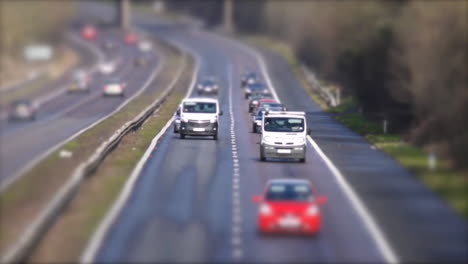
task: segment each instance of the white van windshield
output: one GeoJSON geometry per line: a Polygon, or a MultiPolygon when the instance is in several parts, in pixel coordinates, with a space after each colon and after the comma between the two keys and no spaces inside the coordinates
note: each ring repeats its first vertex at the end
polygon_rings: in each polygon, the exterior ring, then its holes
{"type": "Polygon", "coordinates": [[[302,118],[279,117],[278,117],[266,117],[264,123],[264,127],[265,131],[272,132],[303,132],[305,127],[304,126],[304,119],[302,118]]]}
{"type": "Polygon", "coordinates": [[[183,112],[186,113],[215,113],[217,112],[216,105],[215,103],[201,102],[185,102],[183,105],[183,112]]]}

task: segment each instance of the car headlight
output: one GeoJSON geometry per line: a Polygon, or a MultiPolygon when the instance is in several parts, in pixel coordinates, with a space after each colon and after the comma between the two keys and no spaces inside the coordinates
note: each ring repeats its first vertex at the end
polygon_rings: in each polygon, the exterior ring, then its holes
{"type": "Polygon", "coordinates": [[[315,205],[311,205],[313,206],[308,207],[306,211],[306,215],[311,216],[316,216],[319,212],[319,208],[315,205]]]}
{"type": "Polygon", "coordinates": [[[248,93],[251,93],[251,89],[247,88],[246,89],[245,91],[248,93]]]}
{"type": "Polygon", "coordinates": [[[215,90],[218,90],[218,85],[216,85],[212,88],[215,90]]]}
{"type": "Polygon", "coordinates": [[[263,215],[270,215],[272,214],[272,210],[270,206],[266,204],[262,204],[259,209],[259,213],[263,215]]]}
{"type": "Polygon", "coordinates": [[[213,117],[215,118],[210,119],[210,123],[216,123],[217,119],[217,117],[213,117]]]}
{"type": "Polygon", "coordinates": [[[273,138],[269,136],[265,136],[263,139],[264,142],[268,144],[272,143],[273,138]]]}
{"type": "Polygon", "coordinates": [[[188,122],[188,119],[184,117],[181,117],[180,121],[181,119],[181,122],[188,122]]]}
{"type": "Polygon", "coordinates": [[[256,101],[255,99],[253,102],[252,100],[252,104],[257,105],[258,103],[257,99],[256,101]]]}
{"type": "Polygon", "coordinates": [[[305,139],[301,137],[302,138],[298,138],[295,140],[295,144],[300,145],[304,144],[305,143],[305,139]]]}

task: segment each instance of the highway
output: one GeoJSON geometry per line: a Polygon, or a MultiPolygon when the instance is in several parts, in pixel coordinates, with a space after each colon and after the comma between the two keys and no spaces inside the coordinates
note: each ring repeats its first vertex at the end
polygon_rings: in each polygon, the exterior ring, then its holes
{"type": "Polygon", "coordinates": [[[465,234],[468,230],[466,223],[443,202],[388,156],[374,148],[362,138],[336,122],[312,101],[283,60],[275,55],[262,50],[263,63],[250,51],[236,41],[217,36],[209,32],[165,24],[146,18],[137,18],[136,22],[142,28],[155,35],[178,43],[200,58],[199,78],[209,75],[217,76],[222,87],[218,97],[224,114],[221,118],[218,141],[202,138],[181,139],[168,128],[154,149],[149,149],[149,156],[121,209],[112,220],[101,240],[96,236],[85,254],[98,262],[228,262],[235,261],[258,262],[365,262],[374,263],[403,261],[436,262],[466,261],[468,244],[465,234]],[[292,162],[259,162],[259,135],[251,133],[251,120],[240,84],[240,76],[247,71],[255,71],[261,74],[289,110],[306,111],[312,134],[307,152],[307,162],[303,164],[292,162]],[[312,238],[288,236],[262,237],[256,231],[257,205],[252,203],[252,196],[262,192],[268,179],[294,178],[311,180],[319,194],[328,196],[328,203],[322,207],[323,228],[317,236],[312,238]]]}
{"type": "MultiPolygon", "coordinates": [[[[81,66],[92,73],[91,79],[90,93],[83,94],[67,94],[66,86],[71,80],[65,76],[57,83],[53,83],[46,93],[37,95],[41,103],[37,117],[33,122],[9,122],[4,119],[0,121],[0,141],[2,145],[0,152],[0,190],[5,188],[24,173],[28,169],[64,142],[84,131],[127,103],[142,91],[147,80],[154,77],[163,57],[153,52],[147,56],[148,64],[142,67],[135,66],[133,62],[139,55],[139,49],[134,45],[127,45],[123,42],[121,33],[115,30],[102,30],[96,41],[86,44],[100,53],[101,58],[90,58],[89,51],[85,54],[81,66]],[[116,77],[128,84],[124,98],[102,98],[102,87],[109,79],[116,77]],[[97,70],[96,65],[102,60],[118,60],[116,70],[108,76],[102,76],[97,70]],[[101,51],[104,41],[112,42],[117,47],[110,51],[101,51]]],[[[71,34],[76,38],[81,38],[75,28],[71,34]]],[[[150,89],[160,89],[160,87],[152,88],[150,89]]],[[[85,52],[82,47],[80,52],[85,52]]]]}

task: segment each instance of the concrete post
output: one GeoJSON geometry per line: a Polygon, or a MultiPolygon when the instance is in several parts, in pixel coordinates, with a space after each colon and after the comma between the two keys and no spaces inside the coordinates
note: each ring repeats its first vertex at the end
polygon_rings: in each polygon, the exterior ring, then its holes
{"type": "Polygon", "coordinates": [[[224,10],[223,14],[224,22],[224,28],[226,32],[231,33],[232,33],[234,29],[233,20],[234,5],[233,0],[224,0],[224,10]]]}
{"type": "Polygon", "coordinates": [[[118,17],[119,25],[122,29],[126,30],[130,28],[130,24],[131,18],[130,19],[131,13],[131,11],[130,0],[119,0],[118,7],[118,17]]]}

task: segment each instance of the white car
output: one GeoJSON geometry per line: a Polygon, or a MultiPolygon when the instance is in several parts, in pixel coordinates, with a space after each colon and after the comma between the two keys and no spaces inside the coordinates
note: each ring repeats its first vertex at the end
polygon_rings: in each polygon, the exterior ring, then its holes
{"type": "Polygon", "coordinates": [[[9,121],[30,120],[30,121],[35,120],[39,105],[38,103],[27,99],[20,99],[14,101],[9,105],[8,110],[8,119],[9,121]]]}
{"type": "Polygon", "coordinates": [[[103,96],[119,96],[123,97],[126,86],[126,84],[121,82],[117,80],[112,80],[103,86],[103,96]]]}
{"type": "Polygon", "coordinates": [[[265,162],[267,158],[282,158],[299,159],[300,162],[306,162],[306,157],[307,135],[311,133],[307,128],[307,124],[305,114],[305,112],[300,112],[282,111],[280,112],[266,111],[263,116],[262,123],[262,133],[260,147],[260,160],[265,162]]]}
{"type": "Polygon", "coordinates": [[[189,99],[184,99],[178,108],[176,115],[180,115],[180,124],[178,130],[181,139],[183,139],[187,136],[212,136],[216,141],[218,137],[218,132],[219,116],[224,113],[219,108],[219,104],[218,100],[210,98],[191,98],[189,99]]]}
{"type": "Polygon", "coordinates": [[[99,69],[100,73],[104,75],[108,75],[114,72],[116,68],[116,63],[114,62],[105,62],[99,65],[99,69]]]}

